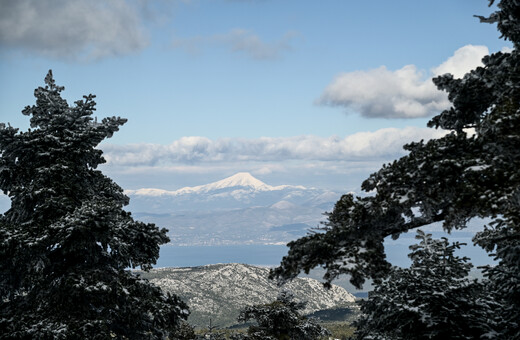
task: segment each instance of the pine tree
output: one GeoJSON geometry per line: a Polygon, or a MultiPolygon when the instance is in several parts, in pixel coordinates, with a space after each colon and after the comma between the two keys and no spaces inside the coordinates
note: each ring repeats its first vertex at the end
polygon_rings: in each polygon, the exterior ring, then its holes
{"type": "Polygon", "coordinates": [[[453,253],[463,244],[456,242],[450,245],[447,239],[433,240],[431,235],[418,230],[416,238],[420,240],[419,244],[409,246],[412,251],[409,255],[412,261],[410,268],[392,267],[390,275],[371,292],[367,301],[362,302],[361,309],[363,316],[355,323],[357,339],[478,339],[480,335],[494,333],[498,325],[487,318],[487,311],[491,308],[499,306],[482,291],[483,286],[476,281],[470,281],[467,276],[472,266],[466,257],[460,258],[453,253]]]}
{"type": "MultiPolygon", "coordinates": [[[[300,314],[300,311],[305,308],[305,303],[295,301],[293,292],[282,290],[276,300],[269,304],[250,306],[244,308],[240,313],[238,320],[240,322],[256,321],[256,324],[249,327],[247,336],[242,337],[243,339],[260,340],[309,340],[318,339],[329,334],[329,332],[311,319],[300,314]]],[[[241,337],[237,335],[238,340],[241,337]]]]}
{"type": "Polygon", "coordinates": [[[405,145],[408,155],[384,166],[362,183],[362,190],[376,194],[363,197],[344,195],[336,204],[321,232],[310,234],[289,244],[290,249],[279,267],[272,271],[271,276],[283,281],[296,277],[301,270],[306,272],[319,265],[327,269],[324,278],[329,283],[341,274],[350,274],[352,284],[360,287],[367,277],[379,283],[389,274],[391,267],[385,257],[383,242],[386,237],[398,238],[401,233],[436,222],[442,222],[444,230],[463,229],[472,218],[488,218],[491,222],[475,236],[474,242],[495,255],[498,265],[486,270],[489,286],[502,304],[502,309],[493,312],[502,320],[500,338],[520,339],[520,204],[520,51],[520,4],[515,0],[502,0],[497,4],[498,10],[488,17],[479,17],[482,22],[496,23],[503,38],[512,42],[514,49],[510,52],[497,52],[483,58],[484,67],[477,67],[459,80],[448,74],[435,78],[434,82],[440,90],[447,91],[452,106],[430,120],[427,126],[446,130],[447,134],[443,137],[426,142],[422,141],[405,145]]]}
{"type": "Polygon", "coordinates": [[[106,118],[99,122],[91,117],[95,108],[94,95],[88,95],[71,106],[60,96],[65,87],[57,86],[50,70],[45,79],[46,86],[35,89],[36,105],[26,107],[22,113],[30,117],[31,129],[23,133],[10,126],[0,125],[0,188],[11,200],[11,207],[0,219],[0,339],[105,339],[109,338],[144,339],[162,339],[175,330],[181,319],[188,318],[187,306],[176,296],[163,294],[161,290],[127,270],[138,267],[148,271],[159,257],[159,245],[169,241],[166,228],[160,230],[154,225],[136,221],[122,208],[130,202],[120,187],[96,168],[105,161],[96,146],[103,140],[112,136],[127,120],[117,117],[106,118]]]}

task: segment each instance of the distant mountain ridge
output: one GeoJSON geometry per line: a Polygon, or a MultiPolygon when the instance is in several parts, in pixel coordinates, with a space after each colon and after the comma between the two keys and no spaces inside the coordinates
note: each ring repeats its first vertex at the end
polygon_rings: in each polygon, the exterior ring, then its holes
{"type": "Polygon", "coordinates": [[[130,198],[129,208],[141,221],[154,223],[169,229],[172,243],[185,246],[194,245],[268,244],[285,243],[305,234],[308,229],[316,227],[323,219],[323,212],[331,210],[335,202],[341,197],[340,193],[317,188],[308,188],[297,185],[284,185],[272,186],[263,182],[246,172],[240,172],[234,175],[212,183],[191,187],[186,187],[172,191],[149,188],[124,191],[130,198]],[[282,226],[298,224],[299,228],[288,230],[282,226]]]}
{"type": "Polygon", "coordinates": [[[125,194],[131,197],[130,210],[136,212],[159,213],[175,213],[181,211],[203,211],[236,209],[257,206],[267,207],[275,205],[280,202],[288,202],[295,205],[310,206],[316,207],[322,205],[330,206],[340,197],[339,193],[317,188],[308,188],[298,185],[287,185],[271,186],[257,179],[248,172],[240,172],[234,175],[213,183],[191,187],[186,187],[172,191],[154,188],[144,188],[133,190],[125,190],[125,194]]]}
{"type": "Polygon", "coordinates": [[[136,190],[124,190],[127,195],[159,196],[163,195],[172,196],[176,196],[188,194],[195,194],[208,193],[208,192],[240,187],[249,189],[255,191],[274,191],[288,189],[300,189],[305,190],[306,188],[302,186],[293,186],[289,185],[273,186],[267,184],[257,179],[247,172],[240,172],[236,174],[219,181],[203,185],[192,187],[186,187],[173,191],[150,188],[144,188],[136,190]]]}
{"type": "MultiPolygon", "coordinates": [[[[212,322],[222,327],[230,326],[237,323],[236,318],[240,310],[248,305],[269,303],[275,300],[280,289],[276,282],[268,279],[269,268],[233,263],[229,264],[219,264],[196,267],[155,269],[148,273],[141,274],[164,290],[177,294],[188,303],[191,313],[189,320],[195,326],[207,326],[211,317],[212,322]]],[[[334,285],[330,290],[326,290],[321,283],[316,280],[308,278],[297,278],[283,287],[291,290],[298,301],[308,301],[304,313],[308,314],[318,311],[351,306],[356,298],[344,289],[334,285]]]]}

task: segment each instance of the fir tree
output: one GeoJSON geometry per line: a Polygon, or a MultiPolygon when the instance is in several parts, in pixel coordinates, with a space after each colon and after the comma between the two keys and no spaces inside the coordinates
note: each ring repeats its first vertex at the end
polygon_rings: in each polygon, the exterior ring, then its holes
{"type": "Polygon", "coordinates": [[[159,257],[159,245],[169,241],[166,228],[160,230],[154,225],[136,221],[122,208],[130,201],[119,186],[95,168],[106,161],[96,146],[103,140],[112,136],[127,120],[117,117],[106,118],[99,122],[91,117],[95,108],[94,95],[88,95],[71,106],[60,96],[64,88],[56,85],[50,70],[45,79],[46,86],[35,89],[36,105],[26,107],[22,113],[30,117],[31,129],[23,133],[10,126],[0,125],[0,189],[11,198],[11,207],[0,219],[0,339],[105,339],[110,338],[145,339],[161,339],[169,335],[188,314],[187,306],[176,296],[166,295],[158,288],[130,272],[129,268],[139,267],[148,271],[159,257]]]}
{"type": "Polygon", "coordinates": [[[430,120],[427,126],[446,130],[447,134],[441,138],[413,143],[403,146],[410,154],[383,167],[362,183],[363,191],[376,193],[362,198],[345,194],[336,204],[321,232],[310,234],[289,244],[289,253],[270,275],[284,281],[295,277],[300,273],[321,265],[327,270],[324,278],[329,283],[341,274],[350,274],[352,284],[360,287],[367,277],[379,283],[389,274],[391,267],[385,257],[383,242],[386,237],[398,238],[401,233],[436,222],[442,222],[446,231],[465,228],[469,220],[476,218],[488,218],[491,222],[475,235],[474,242],[493,254],[499,264],[486,270],[488,285],[502,304],[500,310],[491,312],[501,320],[499,338],[520,339],[520,203],[520,51],[520,4],[515,0],[502,0],[497,3],[498,10],[487,18],[479,17],[482,22],[496,23],[503,38],[513,43],[512,52],[497,52],[483,58],[484,67],[477,67],[459,80],[448,74],[435,78],[434,82],[440,90],[447,91],[452,106],[430,120]]]}
{"type": "MultiPolygon", "coordinates": [[[[318,339],[330,333],[312,320],[300,314],[300,311],[305,307],[305,303],[295,301],[293,292],[282,290],[276,300],[270,304],[249,306],[242,310],[238,318],[238,322],[246,322],[253,319],[257,324],[249,327],[247,336],[242,337],[243,339],[260,340],[309,340],[318,339]]],[[[236,339],[240,339],[239,334],[236,339]]]]}
{"type": "Polygon", "coordinates": [[[450,245],[445,237],[440,240],[433,240],[431,235],[418,230],[416,238],[420,240],[419,244],[409,246],[412,251],[409,255],[412,261],[410,268],[393,267],[388,278],[376,286],[373,292],[370,291],[368,300],[362,302],[361,310],[364,314],[355,324],[357,329],[356,334],[358,339],[479,339],[480,335],[495,333],[497,324],[488,319],[487,311],[491,308],[497,308],[497,304],[482,291],[484,286],[467,278],[471,265],[466,258],[457,257],[454,253],[461,245],[458,241],[450,245]]]}

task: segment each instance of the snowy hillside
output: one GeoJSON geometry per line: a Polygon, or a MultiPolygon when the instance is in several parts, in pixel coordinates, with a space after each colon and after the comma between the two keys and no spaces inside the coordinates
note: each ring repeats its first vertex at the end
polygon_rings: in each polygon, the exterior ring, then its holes
{"type": "MultiPolygon", "coordinates": [[[[248,305],[269,303],[275,300],[280,289],[274,281],[267,278],[270,269],[241,264],[218,264],[199,267],[155,269],[144,275],[164,290],[180,295],[188,304],[192,314],[189,320],[192,324],[200,326],[207,326],[211,317],[213,323],[222,327],[231,325],[236,323],[236,318],[240,309],[248,305]]],[[[337,308],[351,305],[356,298],[344,289],[335,285],[329,290],[324,289],[322,284],[316,280],[308,278],[298,278],[283,287],[294,292],[298,301],[307,301],[306,314],[321,310],[337,308]]]]}

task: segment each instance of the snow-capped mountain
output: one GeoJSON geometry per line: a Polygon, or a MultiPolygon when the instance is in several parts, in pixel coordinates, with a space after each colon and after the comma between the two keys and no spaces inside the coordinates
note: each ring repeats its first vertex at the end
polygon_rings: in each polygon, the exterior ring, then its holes
{"type": "Polygon", "coordinates": [[[303,186],[282,185],[278,186],[271,186],[257,179],[247,172],[241,172],[219,181],[194,187],[186,187],[173,191],[154,188],[145,188],[134,190],[126,190],[125,193],[131,198],[130,205],[130,211],[153,213],[171,213],[181,211],[193,211],[244,208],[254,206],[271,206],[280,201],[286,201],[294,204],[308,206],[317,206],[334,202],[339,198],[339,194],[330,191],[313,188],[307,188],[303,186]]]}
{"type": "Polygon", "coordinates": [[[155,196],[178,196],[190,194],[205,194],[226,189],[243,190],[248,190],[256,192],[269,191],[278,191],[286,189],[300,189],[305,190],[306,188],[302,186],[291,186],[289,185],[273,186],[268,185],[252,176],[250,173],[245,172],[241,172],[219,181],[204,185],[192,187],[186,187],[173,191],[169,191],[160,189],[146,188],[135,190],[127,190],[124,192],[128,195],[155,196]]]}
{"type": "Polygon", "coordinates": [[[305,234],[308,229],[316,227],[324,219],[322,214],[331,209],[342,194],[316,188],[307,188],[303,186],[284,185],[272,186],[261,181],[246,172],[241,172],[219,181],[203,185],[183,188],[173,191],[150,188],[124,191],[131,198],[129,209],[142,221],[155,223],[170,230],[170,237],[173,243],[179,245],[220,245],[243,244],[270,244],[285,243],[305,234]]]}
{"type": "MultiPolygon", "coordinates": [[[[150,281],[159,286],[164,290],[177,294],[190,306],[191,315],[188,321],[197,326],[207,326],[210,317],[214,323],[223,327],[235,324],[239,311],[247,305],[264,304],[269,303],[275,300],[280,289],[276,282],[268,279],[269,269],[249,265],[232,263],[230,264],[218,264],[199,267],[155,269],[148,273],[143,273],[150,281]]],[[[349,306],[355,301],[355,297],[343,288],[333,285],[330,290],[325,289],[321,283],[314,279],[308,278],[297,278],[282,288],[291,290],[298,301],[308,301],[304,313],[309,314],[321,310],[331,309],[349,306]]]]}

